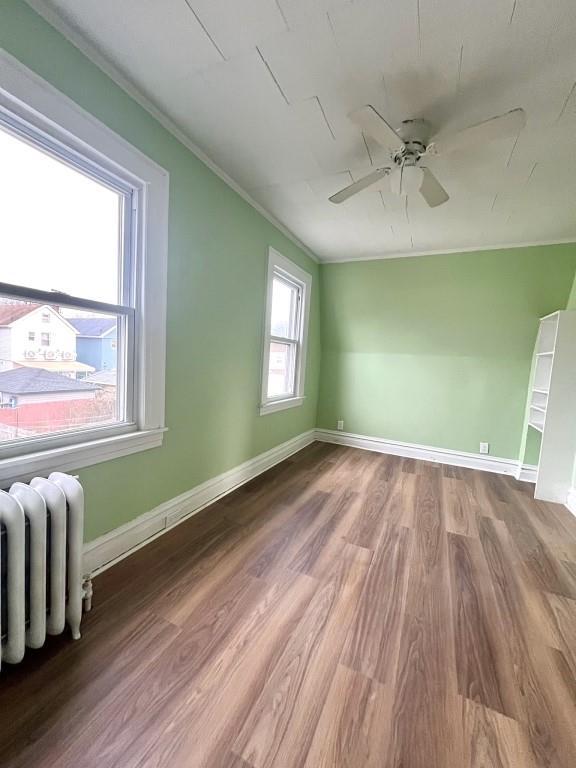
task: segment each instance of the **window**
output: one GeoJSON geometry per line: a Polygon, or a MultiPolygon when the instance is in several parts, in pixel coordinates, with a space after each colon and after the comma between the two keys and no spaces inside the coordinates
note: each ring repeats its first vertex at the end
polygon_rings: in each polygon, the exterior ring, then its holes
{"type": "Polygon", "coordinates": [[[0,412],[0,482],[3,486],[27,473],[77,468],[160,445],[164,429],[164,384],[168,189],[168,174],[48,85],[0,52],[0,204],[3,224],[0,230],[0,342],[6,358],[0,371],[0,401],[14,405],[10,412],[0,412]],[[85,340],[96,337],[103,346],[105,333],[113,336],[117,343],[106,353],[107,378],[103,384],[97,367],[105,349],[96,350],[85,340]],[[25,346],[39,338],[40,347],[25,346]],[[49,323],[49,333],[41,328],[49,323]]]}
{"type": "Polygon", "coordinates": [[[264,352],[263,359],[262,396],[260,413],[264,414],[303,404],[304,396],[304,385],[311,279],[310,275],[274,250],[270,248],[268,265],[264,352]]]}

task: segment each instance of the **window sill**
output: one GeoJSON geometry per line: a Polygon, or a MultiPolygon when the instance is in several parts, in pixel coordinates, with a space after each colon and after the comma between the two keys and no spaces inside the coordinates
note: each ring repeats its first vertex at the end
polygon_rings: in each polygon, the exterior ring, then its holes
{"type": "Polygon", "coordinates": [[[165,428],[157,428],[133,432],[45,450],[12,457],[0,460],[0,487],[6,487],[19,480],[26,480],[36,475],[44,475],[53,471],[67,471],[79,469],[138,452],[162,446],[165,428]]]}
{"type": "Polygon", "coordinates": [[[299,406],[303,404],[305,397],[301,396],[299,397],[293,397],[281,400],[271,401],[260,406],[260,415],[264,415],[299,406]]]}

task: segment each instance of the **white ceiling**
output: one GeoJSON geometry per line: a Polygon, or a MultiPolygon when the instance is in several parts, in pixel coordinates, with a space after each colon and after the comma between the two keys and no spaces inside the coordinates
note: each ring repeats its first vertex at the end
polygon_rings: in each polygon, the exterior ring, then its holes
{"type": "Polygon", "coordinates": [[[324,261],[576,239],[576,0],[121,0],[43,0],[90,43],[218,165],[324,261]],[[518,137],[428,163],[452,197],[446,205],[431,210],[418,198],[400,199],[385,186],[367,191],[336,207],[326,197],[386,161],[386,154],[346,118],[351,109],[371,103],[395,126],[408,117],[426,117],[435,127],[457,129],[519,106],[527,111],[527,126],[518,137]]]}

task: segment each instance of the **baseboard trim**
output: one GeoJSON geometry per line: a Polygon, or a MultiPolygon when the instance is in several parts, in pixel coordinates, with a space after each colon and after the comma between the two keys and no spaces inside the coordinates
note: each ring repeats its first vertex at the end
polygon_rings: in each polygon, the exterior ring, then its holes
{"type": "Polygon", "coordinates": [[[535,484],[537,479],[538,465],[529,465],[525,464],[518,468],[517,479],[522,481],[529,482],[535,484]]]}
{"type": "Polygon", "coordinates": [[[576,516],[576,488],[573,487],[569,490],[565,506],[572,514],[576,516]]]}
{"type": "Polygon", "coordinates": [[[310,430],[291,439],[165,502],[131,521],[84,545],[84,573],[88,576],[93,576],[103,571],[212,503],[315,441],[315,430],[310,430]]]}
{"type": "Polygon", "coordinates": [[[322,429],[316,429],[314,438],[319,441],[333,443],[388,454],[474,469],[502,474],[512,475],[523,481],[535,482],[537,468],[530,465],[523,465],[519,472],[519,466],[516,460],[463,452],[423,445],[402,442],[338,431],[322,429]]]}

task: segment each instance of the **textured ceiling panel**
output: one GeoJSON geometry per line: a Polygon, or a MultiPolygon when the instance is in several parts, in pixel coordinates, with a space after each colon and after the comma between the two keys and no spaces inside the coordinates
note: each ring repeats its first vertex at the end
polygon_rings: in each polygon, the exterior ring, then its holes
{"type": "Polygon", "coordinates": [[[323,259],[371,258],[445,249],[470,248],[576,238],[576,3],[572,0],[238,0],[99,0],[49,0],[47,4],[89,41],[224,170],[323,259]],[[390,164],[389,153],[351,122],[347,113],[367,103],[374,105],[395,128],[406,118],[425,117],[434,130],[456,130],[519,106],[525,109],[528,123],[519,136],[426,161],[451,196],[446,205],[430,210],[418,195],[400,198],[391,191],[388,178],[336,207],[327,197],[377,167],[390,164]]]}

